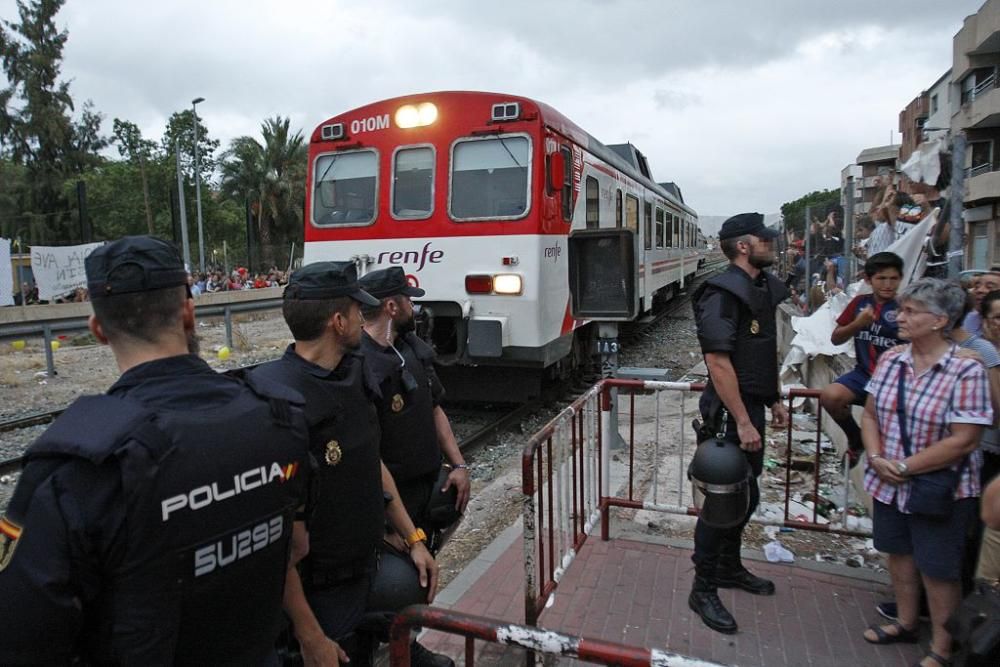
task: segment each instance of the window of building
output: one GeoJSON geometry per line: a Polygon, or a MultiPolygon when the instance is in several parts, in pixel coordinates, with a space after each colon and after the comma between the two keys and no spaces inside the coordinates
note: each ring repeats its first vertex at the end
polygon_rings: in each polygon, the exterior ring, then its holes
{"type": "Polygon", "coordinates": [[[320,155],[315,163],[312,220],[316,226],[371,224],[375,218],[377,183],[378,157],[372,149],[354,152],[320,155]]]}
{"type": "Polygon", "coordinates": [[[431,147],[400,148],[395,154],[392,193],[392,208],[393,216],[398,218],[415,219],[426,218],[431,215],[433,207],[433,185],[434,151],[431,147]]]}
{"type": "Polygon", "coordinates": [[[930,98],[930,111],[931,115],[936,114],[939,108],[938,95],[933,93],[930,98]]]}
{"type": "Polygon", "coordinates": [[[496,219],[514,219],[524,217],[529,209],[529,163],[530,143],[527,137],[508,136],[495,138],[459,141],[453,146],[450,209],[451,216],[457,220],[496,219]]]}
{"type": "Polygon", "coordinates": [[[599,206],[600,202],[599,197],[599,185],[596,178],[589,176],[586,179],[586,229],[595,229],[599,227],[599,206]]]}

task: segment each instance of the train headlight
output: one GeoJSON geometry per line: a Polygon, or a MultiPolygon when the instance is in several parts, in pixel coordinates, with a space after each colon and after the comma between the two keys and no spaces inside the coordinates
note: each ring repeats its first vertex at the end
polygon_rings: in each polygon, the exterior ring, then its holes
{"type": "Polygon", "coordinates": [[[514,295],[520,295],[523,290],[522,277],[517,274],[496,274],[493,278],[493,290],[495,294],[514,295]]]}
{"type": "Polygon", "coordinates": [[[430,125],[436,121],[438,116],[438,111],[435,104],[428,102],[417,105],[405,105],[399,108],[395,114],[395,122],[397,127],[405,129],[430,125]]]}

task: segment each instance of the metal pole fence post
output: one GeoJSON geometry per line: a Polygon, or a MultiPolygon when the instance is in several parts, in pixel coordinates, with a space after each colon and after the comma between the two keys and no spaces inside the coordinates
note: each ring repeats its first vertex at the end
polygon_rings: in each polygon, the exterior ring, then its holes
{"type": "Polygon", "coordinates": [[[959,132],[954,135],[952,142],[952,171],[949,189],[950,207],[950,230],[948,258],[948,277],[953,279],[958,277],[959,273],[963,270],[965,249],[965,233],[963,215],[965,180],[965,166],[966,138],[964,133],[959,132]]]}
{"type": "Polygon", "coordinates": [[[52,334],[51,327],[45,324],[43,332],[48,377],[54,377],[57,373],[54,364],[54,359],[52,347],[52,343],[53,339],[52,334]]]}
{"type": "Polygon", "coordinates": [[[231,309],[229,305],[226,305],[224,309],[224,315],[226,334],[226,345],[232,350],[233,346],[232,333],[232,320],[231,309]]]}

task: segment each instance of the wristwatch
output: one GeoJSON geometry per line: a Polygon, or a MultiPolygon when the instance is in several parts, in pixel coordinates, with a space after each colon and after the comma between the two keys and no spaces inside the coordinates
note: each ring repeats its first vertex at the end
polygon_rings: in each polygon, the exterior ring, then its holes
{"type": "Polygon", "coordinates": [[[908,466],[902,461],[896,461],[895,465],[897,472],[900,476],[904,477],[908,476],[908,466]]]}
{"type": "Polygon", "coordinates": [[[422,529],[418,527],[405,541],[408,548],[412,548],[416,543],[421,542],[426,542],[427,537],[425,533],[422,529]]]}

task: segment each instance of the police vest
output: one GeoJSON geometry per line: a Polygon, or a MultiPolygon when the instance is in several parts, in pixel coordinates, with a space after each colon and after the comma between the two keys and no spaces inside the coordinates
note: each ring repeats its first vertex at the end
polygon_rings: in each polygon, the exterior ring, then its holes
{"type": "Polygon", "coordinates": [[[780,397],[777,392],[778,382],[776,308],[788,295],[788,290],[776,277],[767,272],[762,272],[766,279],[763,287],[758,287],[750,280],[732,271],[726,271],[709,279],[692,294],[696,311],[702,296],[707,289],[721,290],[732,296],[738,304],[735,348],[729,355],[736,374],[741,395],[766,404],[774,402],[780,397]]]}
{"type": "Polygon", "coordinates": [[[318,464],[307,521],[310,538],[310,550],[305,562],[312,574],[358,566],[371,560],[384,534],[385,502],[382,486],[378,423],[375,408],[366,390],[372,381],[360,356],[349,354],[344,357],[335,376],[318,378],[294,363],[283,360],[265,364],[252,373],[282,382],[301,392],[305,400],[306,419],[309,426],[310,448],[318,464]]]}
{"type": "Polygon", "coordinates": [[[295,509],[303,502],[309,471],[306,425],[300,410],[290,404],[302,400],[284,387],[232,382],[233,397],[221,407],[190,412],[158,410],[122,396],[81,397],[26,453],[25,460],[36,465],[59,458],[78,457],[99,465],[118,466],[125,517],[125,543],[120,562],[112,566],[98,601],[86,601],[81,652],[87,661],[135,664],[252,664],[269,656],[282,624],[281,608],[295,509]]]}
{"type": "Polygon", "coordinates": [[[437,470],[441,464],[441,455],[434,418],[434,405],[432,382],[434,352],[426,343],[411,333],[397,339],[395,346],[406,361],[405,369],[411,374],[415,385],[408,390],[403,381],[402,363],[397,355],[390,350],[388,354],[379,344],[366,336],[364,343],[365,358],[371,369],[382,395],[376,403],[382,435],[380,445],[382,459],[397,483],[426,475],[437,470]]]}

